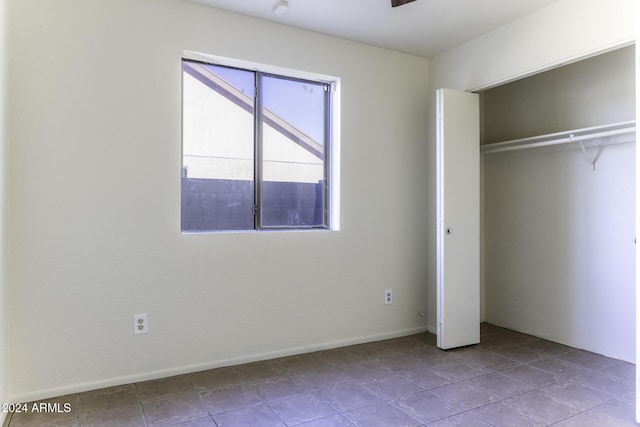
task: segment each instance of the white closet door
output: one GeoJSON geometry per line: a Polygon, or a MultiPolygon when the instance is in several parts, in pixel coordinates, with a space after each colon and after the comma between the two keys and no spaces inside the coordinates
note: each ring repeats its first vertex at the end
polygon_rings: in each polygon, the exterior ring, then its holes
{"type": "Polygon", "coordinates": [[[480,337],[480,220],[479,95],[447,89],[438,89],[437,94],[437,175],[437,317],[438,321],[437,346],[446,349],[479,343],[480,337]]]}

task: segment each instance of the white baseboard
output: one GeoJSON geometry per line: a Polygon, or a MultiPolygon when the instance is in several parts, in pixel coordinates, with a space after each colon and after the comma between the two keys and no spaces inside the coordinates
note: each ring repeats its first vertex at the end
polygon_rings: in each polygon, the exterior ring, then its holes
{"type": "Polygon", "coordinates": [[[120,385],[157,379],[223,367],[248,363],[336,348],[401,337],[425,332],[429,329],[426,325],[378,334],[369,335],[286,349],[215,361],[176,367],[93,381],[34,391],[11,396],[11,402],[28,402],[33,401],[120,385]]]}
{"type": "Polygon", "coordinates": [[[433,325],[428,325],[427,327],[427,331],[432,334],[437,335],[437,327],[433,325]]]}

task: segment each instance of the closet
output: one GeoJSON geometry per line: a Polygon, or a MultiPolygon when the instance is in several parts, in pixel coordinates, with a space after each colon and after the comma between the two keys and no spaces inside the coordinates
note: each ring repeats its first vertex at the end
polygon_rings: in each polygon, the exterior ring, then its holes
{"type": "Polygon", "coordinates": [[[488,322],[627,361],[635,362],[635,48],[630,46],[484,91],[481,95],[481,213],[482,317],[488,322]]]}

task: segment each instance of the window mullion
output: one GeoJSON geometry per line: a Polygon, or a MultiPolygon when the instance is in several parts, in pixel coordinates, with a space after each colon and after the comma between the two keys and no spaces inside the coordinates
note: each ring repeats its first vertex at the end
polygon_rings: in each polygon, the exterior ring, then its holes
{"type": "Polygon", "coordinates": [[[324,116],[324,156],[323,160],[324,166],[324,201],[325,205],[323,222],[324,227],[330,227],[330,218],[329,214],[331,205],[331,197],[330,190],[331,186],[330,179],[332,171],[330,162],[327,160],[331,158],[331,137],[332,133],[330,116],[331,118],[331,86],[325,83],[324,116]]]}
{"type": "Polygon", "coordinates": [[[263,155],[263,115],[261,87],[262,85],[262,73],[255,72],[254,114],[254,216],[255,229],[262,229],[262,209],[263,155]]]}

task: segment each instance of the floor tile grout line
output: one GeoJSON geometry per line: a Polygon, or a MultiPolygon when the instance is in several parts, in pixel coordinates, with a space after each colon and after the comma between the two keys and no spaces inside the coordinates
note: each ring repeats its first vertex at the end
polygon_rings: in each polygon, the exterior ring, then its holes
{"type": "Polygon", "coordinates": [[[9,411],[6,417],[4,422],[3,423],[2,427],[9,427],[14,413],[9,411]]]}
{"type": "MultiPolygon", "coordinates": [[[[277,411],[276,411],[266,402],[263,403],[263,404],[268,407],[271,412],[281,421],[283,425],[288,427],[289,426],[280,415],[277,411]]],[[[217,423],[216,424],[217,426],[217,423]]]]}
{"type": "MultiPolygon", "coordinates": [[[[140,395],[140,391],[138,385],[138,383],[134,383],[134,386],[136,390],[136,395],[138,399],[138,403],[142,414],[143,421],[145,425],[145,427],[149,427],[142,400],[140,395]]],[[[78,423],[78,427],[82,427],[79,422],[78,423]]],[[[78,412],[78,417],[79,415],[79,410],[78,412]]]]}
{"type": "MultiPolygon", "coordinates": [[[[140,402],[140,408],[142,413],[143,419],[143,421],[146,427],[149,427],[149,423],[148,423],[146,415],[145,416],[144,405],[143,407],[141,400],[140,402]]],[[[79,427],[81,427],[80,425],[79,427]]]]}
{"type": "MultiPolygon", "coordinates": [[[[621,399],[620,396],[616,396],[615,398],[602,403],[584,412],[588,412],[596,409],[601,406],[603,406],[614,401],[619,400],[624,403],[621,399]]],[[[600,414],[606,417],[608,419],[613,421],[617,421],[616,419],[608,414],[600,414]]],[[[636,422],[634,425],[638,425],[636,422]]]]}
{"type": "MultiPolygon", "coordinates": [[[[606,401],[599,404],[595,406],[578,412],[560,420],[555,421],[551,424],[549,425],[554,425],[570,419],[589,412],[596,408],[612,401],[617,399],[612,399],[607,401],[606,401]]],[[[604,414],[604,416],[608,418],[613,420],[614,419],[608,416],[609,415],[604,414]]]]}
{"type": "Polygon", "coordinates": [[[192,380],[190,376],[187,376],[191,388],[197,397],[199,402],[202,407],[206,412],[208,416],[217,427],[217,424],[214,419],[212,414],[211,414],[203,400],[201,395],[195,387],[192,380]]]}
{"type": "MultiPolygon", "coordinates": [[[[444,400],[448,403],[458,407],[464,411],[463,413],[470,412],[478,409],[505,401],[516,397],[521,396],[530,392],[542,390],[547,387],[551,385],[557,384],[567,380],[571,378],[574,378],[578,375],[560,380],[554,383],[535,388],[507,397],[498,399],[498,400],[491,402],[472,408],[467,409],[461,408],[451,401],[444,397],[437,395],[435,395],[444,400]]],[[[429,391],[455,384],[466,381],[468,380],[463,380],[458,382],[439,387],[429,390],[429,391]]],[[[513,403],[522,409],[527,410],[526,408],[516,402],[513,403]]],[[[542,415],[532,411],[535,415],[539,416],[548,420],[549,419],[542,415]]],[[[579,412],[587,412],[595,408],[595,407],[579,412]]],[[[548,421],[552,423],[547,425],[556,424],[550,420],[548,421]]],[[[567,418],[570,418],[579,414],[575,414],[567,418]]],[[[483,421],[489,422],[488,421],[483,419],[483,421]]],[[[489,390],[484,389],[488,392],[489,390]]],[[[477,376],[473,378],[478,378],[477,376]]],[[[568,403],[567,401],[563,403],[568,403]]],[[[607,402],[603,402],[603,404],[607,402]]],[[[616,400],[612,399],[610,400],[616,400]]]]}
{"type": "MultiPolygon", "coordinates": [[[[419,420],[401,408],[396,405],[391,401],[387,402],[392,405],[392,406],[401,411],[410,417],[415,420],[422,425],[426,425],[426,423],[423,423],[419,420]]],[[[430,421],[430,422],[434,422],[435,420],[434,421],[430,421]]]]}

